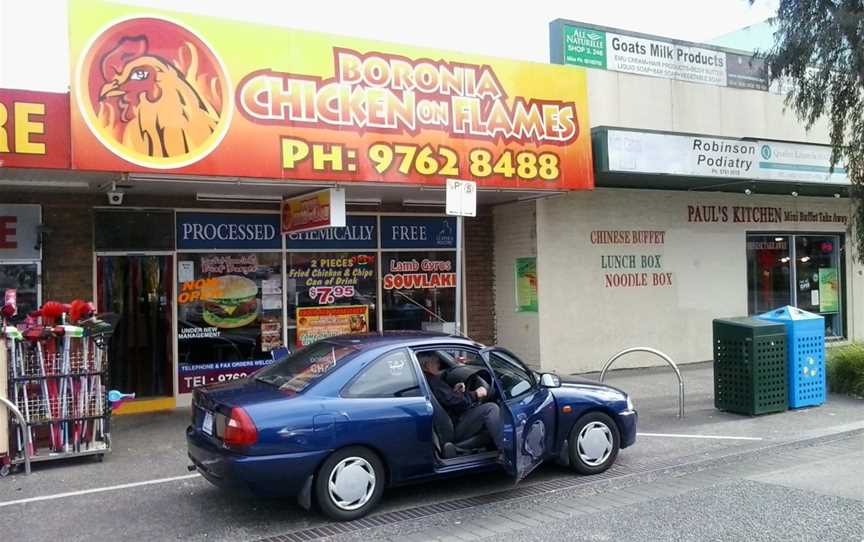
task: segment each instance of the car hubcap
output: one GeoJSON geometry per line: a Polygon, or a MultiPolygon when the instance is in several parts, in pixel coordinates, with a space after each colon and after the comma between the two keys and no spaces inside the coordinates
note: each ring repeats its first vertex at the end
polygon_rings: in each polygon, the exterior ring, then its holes
{"type": "Polygon", "coordinates": [[[365,459],[358,457],[350,457],[339,462],[330,473],[328,487],[331,500],[335,505],[344,510],[355,510],[366,504],[371,498],[374,492],[376,480],[374,469],[365,459]]]}
{"type": "Polygon", "coordinates": [[[578,452],[581,460],[586,464],[590,466],[596,466],[601,465],[610,457],[613,447],[613,439],[611,431],[604,423],[594,421],[587,424],[580,432],[578,436],[577,443],[578,452]]]}

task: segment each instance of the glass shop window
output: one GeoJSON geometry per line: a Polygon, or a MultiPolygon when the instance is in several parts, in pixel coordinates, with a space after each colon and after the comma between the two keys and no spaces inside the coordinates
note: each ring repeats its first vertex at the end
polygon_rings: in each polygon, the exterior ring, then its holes
{"type": "Polygon", "coordinates": [[[843,263],[844,237],[836,234],[760,234],[747,236],[748,308],[750,314],[760,314],[787,305],[792,305],[804,310],[822,315],[825,319],[827,337],[844,337],[843,303],[845,296],[845,285],[843,281],[843,263]]]}
{"type": "Polygon", "coordinates": [[[324,338],[337,335],[377,331],[377,255],[375,251],[362,252],[343,252],[289,253],[287,283],[288,327],[289,344],[293,347],[302,347],[324,338]]]}
{"type": "Polygon", "coordinates": [[[404,251],[383,253],[382,270],[383,313],[385,330],[419,330],[455,333],[455,304],[456,254],[452,251],[404,251]]]}

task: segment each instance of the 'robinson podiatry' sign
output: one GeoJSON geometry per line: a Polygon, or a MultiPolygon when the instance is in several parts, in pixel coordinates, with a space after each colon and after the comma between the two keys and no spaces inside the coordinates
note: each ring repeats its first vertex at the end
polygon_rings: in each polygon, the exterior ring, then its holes
{"type": "Polygon", "coordinates": [[[595,138],[600,159],[597,170],[608,172],[675,175],[697,177],[738,178],[745,180],[786,181],[799,183],[850,184],[846,170],[841,164],[831,169],[831,147],[820,145],[663,133],[601,128],[596,130],[595,138]]]}

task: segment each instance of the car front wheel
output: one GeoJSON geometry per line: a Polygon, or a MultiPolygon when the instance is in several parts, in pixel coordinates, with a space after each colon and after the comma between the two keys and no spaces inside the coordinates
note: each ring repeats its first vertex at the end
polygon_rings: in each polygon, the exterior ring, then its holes
{"type": "Polygon", "coordinates": [[[619,451],[620,439],[618,428],[614,421],[606,414],[599,412],[592,412],[583,416],[574,424],[569,437],[569,457],[572,468],[582,474],[588,475],[601,473],[609,468],[614,462],[619,451]]]}
{"type": "Polygon", "coordinates": [[[315,483],[316,499],[323,513],[333,519],[341,521],[353,520],[364,516],[376,506],[381,499],[385,482],[385,474],[382,462],[374,452],[364,447],[349,447],[333,453],[324,463],[318,473],[315,483]]]}

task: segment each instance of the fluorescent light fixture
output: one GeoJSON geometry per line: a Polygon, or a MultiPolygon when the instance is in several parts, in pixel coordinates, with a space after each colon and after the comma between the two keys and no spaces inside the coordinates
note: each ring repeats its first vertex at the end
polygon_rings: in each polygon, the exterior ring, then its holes
{"type": "Polygon", "coordinates": [[[273,195],[243,195],[225,194],[203,193],[196,193],[196,201],[212,202],[257,203],[280,203],[283,196],[273,195]]]}
{"type": "Polygon", "coordinates": [[[89,188],[89,183],[85,181],[64,181],[54,180],[38,181],[34,180],[0,179],[0,186],[22,187],[37,188],[89,188]]]}
{"type": "Polygon", "coordinates": [[[295,181],[283,179],[261,180],[224,176],[182,175],[139,173],[129,173],[127,179],[131,181],[177,183],[195,183],[226,184],[234,186],[259,186],[294,189],[303,187],[311,190],[325,188],[338,188],[338,183],[318,183],[302,181],[295,181]]]}
{"type": "Polygon", "coordinates": [[[780,242],[784,240],[784,237],[775,237],[774,240],[776,242],[780,242]]]}
{"type": "Polygon", "coordinates": [[[790,261],[790,257],[784,257],[780,259],[781,264],[782,263],[788,263],[790,261]]]}
{"type": "Polygon", "coordinates": [[[354,199],[350,199],[346,201],[346,205],[352,205],[359,206],[363,205],[372,206],[379,206],[383,203],[381,198],[356,198],[354,199]]]}
{"type": "Polygon", "coordinates": [[[401,203],[406,207],[445,207],[445,201],[435,200],[426,200],[406,199],[401,203]]]}
{"type": "Polygon", "coordinates": [[[806,263],[810,261],[811,258],[809,256],[805,256],[805,257],[800,258],[800,260],[802,263],[806,263]]]}
{"type": "Polygon", "coordinates": [[[162,174],[140,173],[129,173],[127,177],[129,181],[147,181],[170,182],[182,182],[186,181],[207,182],[240,182],[240,177],[225,177],[197,175],[182,175],[162,174]]]}

